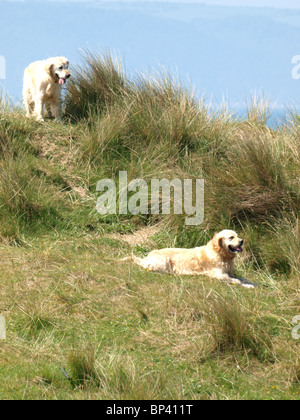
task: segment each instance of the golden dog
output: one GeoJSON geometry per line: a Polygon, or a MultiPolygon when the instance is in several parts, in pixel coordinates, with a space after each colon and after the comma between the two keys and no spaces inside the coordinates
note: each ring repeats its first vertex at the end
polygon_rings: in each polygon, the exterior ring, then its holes
{"type": "Polygon", "coordinates": [[[234,231],[228,230],[223,230],[222,232],[215,234],[214,238],[205,246],[192,249],[170,249],[154,250],[144,259],[133,256],[133,262],[150,271],[178,275],[204,275],[233,284],[238,284],[247,288],[253,288],[256,286],[245,279],[234,276],[234,260],[237,254],[243,251],[243,246],[244,242],[234,231]]]}
{"type": "Polygon", "coordinates": [[[38,61],[30,64],[24,71],[23,88],[23,100],[27,116],[30,117],[32,115],[39,121],[43,121],[43,108],[45,104],[49,116],[54,116],[59,123],[61,120],[61,88],[70,76],[70,72],[68,71],[69,61],[64,57],[54,57],[46,60],[38,61]]]}

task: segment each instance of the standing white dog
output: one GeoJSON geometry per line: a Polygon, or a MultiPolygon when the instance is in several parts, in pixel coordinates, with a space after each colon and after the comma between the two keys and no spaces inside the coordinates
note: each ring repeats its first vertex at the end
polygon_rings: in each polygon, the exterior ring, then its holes
{"type": "Polygon", "coordinates": [[[29,118],[32,114],[38,121],[43,121],[43,107],[45,106],[49,116],[53,115],[59,123],[61,120],[61,88],[70,76],[70,72],[68,71],[69,63],[68,59],[64,57],[54,57],[46,60],[38,61],[30,64],[24,71],[23,88],[23,98],[26,114],[29,118]]]}

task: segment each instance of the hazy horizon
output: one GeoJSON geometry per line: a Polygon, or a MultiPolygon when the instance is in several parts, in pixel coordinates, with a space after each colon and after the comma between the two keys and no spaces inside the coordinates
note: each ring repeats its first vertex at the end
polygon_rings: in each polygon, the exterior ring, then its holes
{"type": "MultiPolygon", "coordinates": [[[[43,1],[39,0],[0,0],[0,54],[6,61],[6,80],[0,80],[0,87],[16,100],[21,100],[23,70],[30,62],[51,56],[64,55],[70,59],[71,64],[75,66],[81,62],[80,50],[88,48],[93,51],[110,50],[119,56],[129,77],[136,72],[143,73],[154,72],[163,67],[173,74],[178,75],[184,84],[194,85],[199,95],[204,95],[209,101],[219,105],[224,99],[231,105],[244,106],[253,92],[263,92],[278,108],[288,106],[298,107],[300,80],[292,77],[292,72],[299,61],[292,62],[293,58],[300,56],[300,10],[285,10],[278,8],[246,7],[244,1],[242,7],[233,6],[237,0],[215,0],[209,2],[165,1],[138,1],[120,0],[116,2],[84,0],[43,1]],[[217,7],[214,3],[223,3],[217,7]]],[[[280,8],[284,2],[272,2],[280,8]]],[[[269,0],[264,0],[259,4],[269,4],[269,0]]],[[[296,2],[290,1],[285,4],[291,6],[296,2]]]]}

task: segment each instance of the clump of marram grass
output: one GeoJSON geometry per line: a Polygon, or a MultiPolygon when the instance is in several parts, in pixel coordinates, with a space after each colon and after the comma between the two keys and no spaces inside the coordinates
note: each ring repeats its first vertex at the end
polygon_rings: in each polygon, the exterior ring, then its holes
{"type": "Polygon", "coordinates": [[[271,115],[271,101],[266,99],[264,95],[259,95],[256,93],[252,94],[250,99],[250,103],[247,102],[246,106],[248,122],[262,126],[266,126],[271,115]]]}
{"type": "Polygon", "coordinates": [[[60,199],[59,194],[55,194],[55,190],[47,185],[46,180],[35,175],[33,169],[33,163],[29,156],[28,160],[24,155],[16,159],[9,157],[0,161],[0,204],[3,218],[12,218],[21,226],[31,226],[33,230],[40,224],[47,226],[56,224],[60,220],[57,210],[58,203],[60,199]],[[49,190],[53,191],[53,196],[49,195],[49,190]]]}
{"type": "Polygon", "coordinates": [[[12,102],[6,93],[2,91],[0,91],[0,116],[2,116],[9,112],[10,112],[13,107],[13,103],[12,102]]]}
{"type": "Polygon", "coordinates": [[[167,146],[171,155],[173,149],[175,153],[187,152],[195,147],[200,139],[200,128],[204,126],[208,120],[205,108],[200,105],[196,100],[193,92],[188,90],[181,85],[179,81],[174,80],[170,75],[164,73],[152,78],[141,77],[137,79],[132,86],[132,90],[127,100],[126,106],[131,108],[131,113],[130,129],[134,132],[137,139],[147,145],[161,142],[167,146]]]}
{"type": "Polygon", "coordinates": [[[92,122],[90,126],[86,126],[83,130],[82,135],[82,139],[80,145],[80,159],[87,161],[88,165],[98,166],[113,158],[118,158],[119,159],[128,155],[128,151],[130,151],[128,137],[129,139],[128,128],[128,114],[122,109],[117,106],[103,112],[100,117],[99,113],[90,114],[89,118],[92,122]]]}
{"type": "Polygon", "coordinates": [[[84,52],[84,68],[82,66],[72,69],[72,77],[70,81],[66,97],[66,101],[65,110],[66,116],[73,120],[77,121],[83,118],[88,118],[89,114],[97,112],[100,113],[120,98],[118,97],[126,91],[126,81],[119,61],[113,58],[109,52],[101,55],[96,55],[89,51],[84,52]]]}
{"type": "Polygon", "coordinates": [[[206,309],[206,316],[211,328],[211,334],[215,343],[215,347],[214,352],[222,354],[229,352],[230,353],[245,352],[250,357],[254,357],[264,362],[273,360],[272,347],[272,341],[266,331],[255,322],[255,318],[250,311],[245,309],[241,304],[241,302],[232,297],[228,297],[213,295],[208,301],[208,306],[206,309]]]}
{"type": "MultiPolygon", "coordinates": [[[[280,216],[286,212],[299,210],[300,198],[299,191],[296,187],[294,179],[289,168],[286,164],[287,151],[285,145],[285,141],[278,135],[274,136],[271,131],[261,132],[255,128],[251,130],[241,131],[227,151],[226,157],[215,163],[215,165],[208,168],[209,187],[211,191],[207,196],[208,204],[219,210],[215,203],[222,203],[221,212],[232,219],[241,219],[245,218],[257,220],[267,220],[272,216],[280,216]]],[[[295,157],[289,152],[291,163],[295,157]]]]}
{"type": "Polygon", "coordinates": [[[95,362],[95,351],[92,345],[83,349],[75,349],[69,354],[68,359],[68,365],[70,369],[70,375],[71,381],[74,386],[86,387],[95,386],[99,387],[101,384],[101,379],[96,369],[95,362]]]}
{"type": "Polygon", "coordinates": [[[58,309],[54,305],[49,294],[45,297],[41,295],[37,298],[36,292],[29,290],[26,293],[26,298],[22,301],[15,301],[15,305],[18,311],[18,317],[17,324],[21,330],[23,336],[27,338],[29,337],[35,338],[42,334],[43,336],[47,336],[48,332],[57,326],[56,310],[58,309]],[[43,300],[40,300],[42,296],[43,300]]]}
{"type": "Polygon", "coordinates": [[[273,271],[278,271],[286,275],[290,278],[299,277],[300,273],[300,227],[299,218],[296,214],[291,214],[278,221],[276,220],[272,223],[270,223],[270,229],[272,233],[271,242],[265,241],[265,247],[267,247],[268,251],[266,258],[267,263],[273,271]]]}
{"type": "Polygon", "coordinates": [[[118,349],[108,350],[102,349],[100,354],[100,347],[96,350],[94,345],[87,345],[87,346],[74,350],[69,354],[67,372],[71,385],[75,388],[88,389],[98,393],[97,395],[104,399],[129,400],[151,400],[160,398],[175,399],[183,395],[182,379],[181,375],[172,378],[167,372],[162,372],[157,369],[153,363],[145,360],[140,360],[133,358],[118,349]]]}
{"type": "Polygon", "coordinates": [[[293,383],[298,384],[300,384],[300,358],[298,358],[295,362],[293,366],[293,374],[292,379],[293,383]]]}
{"type": "Polygon", "coordinates": [[[27,118],[21,113],[20,109],[7,105],[4,109],[0,110],[0,159],[10,157],[23,156],[26,151],[33,154],[36,152],[30,143],[30,139],[37,128],[36,122],[27,118]]]}
{"type": "Polygon", "coordinates": [[[82,144],[83,156],[93,161],[103,163],[103,154],[107,161],[112,158],[112,151],[121,158],[125,152],[126,158],[135,159],[141,154],[155,151],[159,154],[164,155],[162,159],[184,160],[190,153],[199,152],[205,155],[213,149],[219,149],[214,153],[220,153],[225,140],[229,138],[232,127],[228,112],[213,112],[206,107],[202,99],[198,99],[194,91],[183,86],[181,82],[165,72],[161,72],[154,76],[137,76],[131,80],[125,77],[117,61],[113,60],[109,55],[98,57],[88,52],[85,56],[83,66],[77,68],[67,94],[66,114],[78,119],[86,118],[89,123],[84,131],[84,140],[82,144]]]}
{"type": "Polygon", "coordinates": [[[184,87],[179,80],[175,79],[163,72],[153,77],[137,79],[133,85],[129,104],[131,108],[130,130],[135,134],[139,144],[143,144],[152,148],[163,147],[169,158],[184,164],[190,156],[196,153],[205,157],[215,148],[217,154],[220,147],[228,139],[231,128],[227,114],[214,112],[205,105],[203,99],[198,99],[193,89],[184,87]]]}

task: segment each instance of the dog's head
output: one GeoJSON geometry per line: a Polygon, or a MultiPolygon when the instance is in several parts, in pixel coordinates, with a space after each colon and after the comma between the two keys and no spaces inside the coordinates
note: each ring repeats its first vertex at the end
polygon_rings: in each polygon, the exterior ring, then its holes
{"type": "Polygon", "coordinates": [[[47,65],[46,67],[48,72],[55,83],[59,83],[61,85],[65,84],[68,78],[71,76],[69,70],[68,71],[69,66],[69,62],[67,58],[63,57],[54,57],[56,58],[51,58],[47,60],[47,65]]]}
{"type": "Polygon", "coordinates": [[[233,258],[239,253],[243,251],[244,240],[239,237],[236,232],[229,230],[223,230],[215,235],[212,241],[212,245],[214,250],[219,253],[229,258],[233,258]]]}

